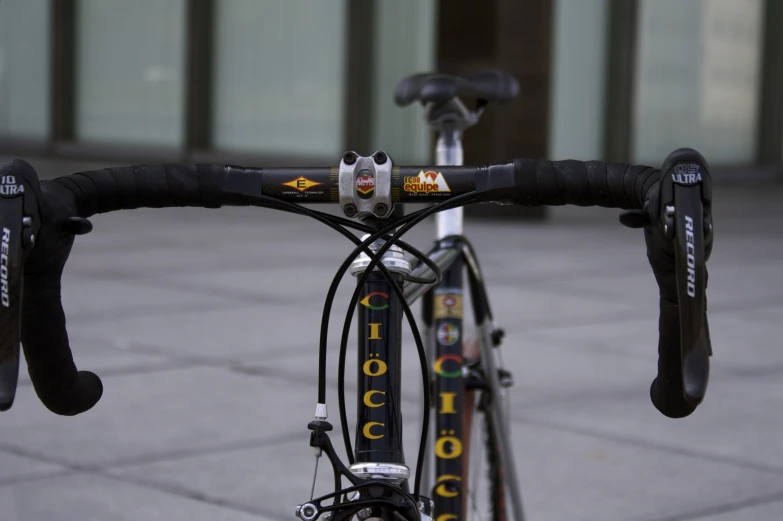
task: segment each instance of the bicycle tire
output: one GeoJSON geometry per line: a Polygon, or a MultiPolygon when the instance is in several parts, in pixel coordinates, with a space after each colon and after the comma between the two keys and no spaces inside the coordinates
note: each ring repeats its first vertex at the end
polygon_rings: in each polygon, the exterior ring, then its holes
{"type": "MultiPolygon", "coordinates": [[[[486,388],[478,389],[466,389],[466,403],[473,402],[470,407],[471,413],[465,417],[464,432],[469,432],[470,438],[464,473],[467,481],[464,485],[464,496],[463,511],[468,521],[508,521],[508,507],[505,496],[505,482],[503,478],[503,464],[500,460],[497,445],[497,437],[487,408],[494,398],[486,388]],[[476,491],[486,493],[486,504],[477,500],[476,491]],[[476,463],[482,463],[487,466],[476,471],[475,467],[476,463]],[[482,449],[480,454],[476,454],[478,449],[482,449]],[[475,439],[477,433],[481,440],[475,439]],[[476,400],[477,394],[481,397],[476,400]]],[[[508,395],[498,397],[502,400],[501,407],[508,408],[508,395]]],[[[474,338],[465,342],[467,355],[470,342],[478,342],[474,338]]]]}

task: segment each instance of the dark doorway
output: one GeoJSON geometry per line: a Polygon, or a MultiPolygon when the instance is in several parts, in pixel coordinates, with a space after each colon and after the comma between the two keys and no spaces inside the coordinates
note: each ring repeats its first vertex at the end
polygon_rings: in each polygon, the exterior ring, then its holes
{"type": "MultiPolygon", "coordinates": [[[[542,158],[547,156],[548,137],[552,17],[552,0],[485,0],[481,2],[470,0],[451,0],[440,3],[438,46],[438,71],[457,74],[487,68],[500,68],[512,74],[521,82],[519,98],[509,105],[489,107],[478,126],[465,132],[465,162],[475,164],[506,161],[518,157],[542,158]]],[[[477,216],[543,218],[546,213],[540,208],[503,207],[495,205],[468,206],[467,214],[477,216]]]]}

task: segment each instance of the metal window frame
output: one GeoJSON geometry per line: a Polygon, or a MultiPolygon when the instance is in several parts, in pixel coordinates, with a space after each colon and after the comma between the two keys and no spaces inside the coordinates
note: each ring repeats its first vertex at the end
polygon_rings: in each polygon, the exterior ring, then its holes
{"type": "Polygon", "coordinates": [[[766,0],[762,19],[764,24],[763,34],[761,84],[759,99],[759,108],[758,147],[757,154],[759,163],[763,165],[770,165],[773,171],[773,177],[776,182],[783,183],[783,32],[778,30],[783,24],[783,4],[778,0],[766,0]]]}
{"type": "Polygon", "coordinates": [[[633,135],[633,106],[636,83],[635,78],[635,63],[637,54],[638,14],[639,5],[638,0],[609,0],[609,15],[606,69],[604,124],[604,161],[629,162],[631,153],[633,135]]]}
{"type": "Polygon", "coordinates": [[[374,97],[375,43],[374,24],[377,7],[376,0],[346,0],[346,11],[348,32],[345,47],[346,66],[345,71],[343,149],[361,152],[369,150],[372,144],[372,136],[371,127],[374,97]]]}
{"type": "Polygon", "coordinates": [[[186,8],[186,79],[184,130],[185,141],[184,148],[188,150],[209,149],[212,143],[211,127],[212,119],[214,81],[212,75],[215,55],[214,34],[214,26],[215,4],[214,0],[188,0],[186,8]]]}
{"type": "Polygon", "coordinates": [[[50,0],[50,115],[50,141],[72,141],[75,137],[76,91],[75,89],[76,61],[77,9],[76,0],[50,0]]]}

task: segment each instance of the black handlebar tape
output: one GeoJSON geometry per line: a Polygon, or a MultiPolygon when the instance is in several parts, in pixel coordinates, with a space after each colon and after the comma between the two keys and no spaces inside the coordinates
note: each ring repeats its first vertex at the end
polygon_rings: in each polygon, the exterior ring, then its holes
{"type": "Polygon", "coordinates": [[[73,214],[72,198],[70,193],[49,181],[39,182],[37,174],[31,165],[21,160],[15,160],[3,167],[2,172],[24,180],[25,188],[25,205],[34,206],[40,210],[26,213],[35,215],[34,220],[40,220],[38,228],[33,224],[32,230],[38,234],[35,244],[24,263],[21,338],[30,377],[37,395],[50,411],[63,415],[75,415],[90,409],[102,396],[102,385],[97,376],[87,371],[78,372],[74,364],[65,329],[65,319],[60,298],[60,278],[73,242],[73,236],[63,233],[58,225],[73,214]]]}
{"type": "Polygon", "coordinates": [[[626,209],[643,209],[647,190],[660,179],[660,171],[650,167],[592,161],[585,162],[573,160],[556,161],[525,159],[516,159],[512,164],[492,166],[477,175],[476,188],[482,201],[506,201],[523,206],[558,206],[562,205],[593,206],[626,209]]]}
{"type": "MultiPolygon", "coordinates": [[[[244,205],[242,195],[223,193],[226,178],[230,172],[243,173],[251,170],[227,166],[205,165],[161,165],[113,168],[81,173],[40,183],[39,200],[46,200],[48,226],[43,228],[25,270],[22,327],[21,337],[30,376],[37,395],[48,410],[61,415],[77,415],[92,408],[101,398],[103,389],[100,379],[89,371],[78,371],[74,363],[66,330],[66,322],[61,300],[61,276],[73,242],[73,236],[64,233],[56,223],[63,223],[72,218],[74,212],[83,217],[116,210],[144,207],[194,206],[216,208],[223,204],[244,205]]],[[[17,160],[14,164],[15,173],[37,180],[34,170],[26,163],[17,160]]]]}
{"type": "Polygon", "coordinates": [[[230,173],[261,172],[256,170],[224,165],[172,165],[136,166],[104,169],[74,174],[54,181],[71,190],[76,195],[78,212],[81,217],[123,209],[177,207],[189,206],[194,207],[217,208],[223,205],[241,206],[250,204],[243,195],[224,193],[224,185],[230,173]]]}
{"type": "Polygon", "coordinates": [[[685,401],[682,383],[682,366],[680,358],[680,319],[677,301],[675,266],[672,253],[660,246],[669,242],[655,225],[660,208],[644,207],[649,197],[659,201],[654,192],[660,190],[662,171],[650,167],[598,162],[584,162],[572,160],[560,161],[517,159],[512,164],[491,166],[478,174],[475,185],[482,201],[506,201],[525,206],[553,206],[569,204],[580,206],[598,206],[631,210],[644,209],[652,214],[652,225],[645,228],[648,257],[660,289],[659,318],[658,373],[650,389],[651,401],[662,414],[674,418],[686,417],[697,407],[685,401]]]}
{"type": "Polygon", "coordinates": [[[70,348],[65,325],[65,319],[60,296],[60,284],[59,275],[46,273],[35,274],[25,273],[25,296],[23,313],[22,342],[30,376],[39,399],[51,411],[57,414],[69,416],[79,414],[93,407],[102,396],[103,389],[100,379],[93,373],[86,371],[77,371],[70,348]]]}

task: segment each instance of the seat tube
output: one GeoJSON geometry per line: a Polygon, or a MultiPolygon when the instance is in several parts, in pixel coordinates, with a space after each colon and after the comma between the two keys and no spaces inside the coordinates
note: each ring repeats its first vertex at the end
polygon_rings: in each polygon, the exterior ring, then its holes
{"type": "MultiPolygon", "coordinates": [[[[358,376],[357,419],[355,443],[355,463],[350,469],[357,477],[402,482],[409,478],[410,472],[405,463],[403,448],[403,427],[400,407],[401,397],[401,358],[403,303],[395,293],[391,283],[378,271],[374,271],[363,285],[358,308],[358,376]]],[[[404,275],[410,269],[399,248],[393,246],[384,257],[383,262],[398,284],[402,285],[404,275]]],[[[352,265],[352,273],[357,276],[363,274],[370,258],[362,254],[352,265]]],[[[371,247],[376,251],[383,243],[379,241],[371,247]]]]}
{"type": "MultiPolygon", "coordinates": [[[[432,326],[429,335],[435,355],[432,359],[435,425],[433,440],[435,476],[433,498],[438,518],[445,515],[447,519],[464,520],[464,495],[460,492],[464,486],[465,450],[463,443],[465,392],[462,377],[463,358],[462,353],[463,274],[464,264],[460,257],[443,273],[442,281],[432,290],[432,297],[425,302],[433,306],[429,312],[432,326]]],[[[446,127],[441,129],[436,149],[438,165],[462,165],[461,131],[446,127]]],[[[437,215],[437,236],[439,240],[455,235],[462,235],[462,208],[443,211],[437,215]]]]}

